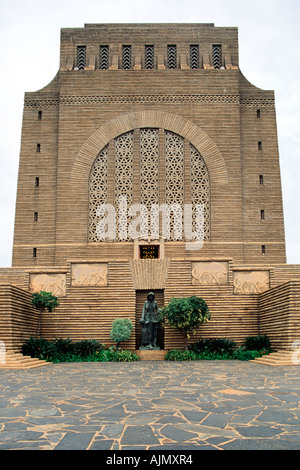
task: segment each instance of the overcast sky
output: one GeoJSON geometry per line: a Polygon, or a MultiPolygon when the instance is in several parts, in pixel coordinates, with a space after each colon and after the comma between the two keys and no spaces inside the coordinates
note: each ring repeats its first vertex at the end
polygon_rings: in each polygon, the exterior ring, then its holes
{"type": "Polygon", "coordinates": [[[288,263],[300,263],[300,83],[300,62],[299,58],[300,34],[300,0],[294,0],[171,0],[9,0],[0,0],[0,37],[1,41],[0,58],[1,67],[0,86],[0,130],[0,267],[11,266],[12,244],[23,107],[24,93],[40,89],[47,85],[56,75],[59,65],[60,27],[83,27],[85,23],[213,23],[218,27],[234,26],[239,28],[239,54],[241,71],[250,82],[259,88],[275,90],[282,183],[284,204],[287,256],[288,263]]]}

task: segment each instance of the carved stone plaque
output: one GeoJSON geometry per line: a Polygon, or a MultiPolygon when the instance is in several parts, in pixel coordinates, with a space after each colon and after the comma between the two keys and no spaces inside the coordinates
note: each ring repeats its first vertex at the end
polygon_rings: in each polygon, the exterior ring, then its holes
{"type": "Polygon", "coordinates": [[[270,280],[270,276],[269,271],[234,271],[233,276],[234,294],[255,294],[263,292],[269,289],[270,280]]]}
{"type": "Polygon", "coordinates": [[[228,283],[228,262],[212,262],[206,261],[204,262],[196,262],[192,263],[192,285],[224,285],[228,283]]]}
{"type": "Polygon", "coordinates": [[[78,287],[91,286],[107,286],[107,281],[108,267],[107,263],[80,263],[78,264],[72,264],[72,286],[78,287]]]}
{"type": "Polygon", "coordinates": [[[41,273],[37,274],[30,274],[30,285],[29,287],[31,292],[38,292],[42,291],[49,292],[58,297],[65,296],[66,294],[66,275],[64,274],[53,273],[49,274],[45,273],[41,273]]]}

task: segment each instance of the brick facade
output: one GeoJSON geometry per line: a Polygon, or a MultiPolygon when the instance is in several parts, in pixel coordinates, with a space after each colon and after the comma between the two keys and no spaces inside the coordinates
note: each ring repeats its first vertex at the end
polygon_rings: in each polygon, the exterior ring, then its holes
{"type": "MultiPolygon", "coordinates": [[[[299,277],[300,269],[286,266],[284,227],[274,92],[260,89],[248,82],[238,67],[238,28],[216,27],[212,24],[138,24],[118,25],[87,24],[82,28],[61,29],[60,67],[56,77],[42,90],[25,94],[16,211],[12,269],[0,269],[0,281],[30,291],[43,287],[57,291],[62,302],[56,314],[45,322],[45,336],[92,337],[107,341],[112,317],[120,315],[136,318],[136,292],[155,288],[163,292],[165,302],[175,295],[203,294],[212,310],[212,322],[205,329],[212,336],[230,334],[237,340],[259,331],[259,296],[270,288],[299,277]],[[193,208],[189,229],[196,229],[196,202],[204,201],[204,242],[199,249],[186,243],[190,241],[185,231],[180,239],[176,238],[176,220],[171,219],[170,238],[160,232],[156,239],[148,232],[138,237],[131,236],[132,214],[126,212],[126,237],[121,235],[119,196],[127,198],[127,210],[137,204],[168,206],[172,204],[193,208]],[[100,202],[110,205],[118,219],[113,239],[97,239],[100,217],[93,210],[100,202]],[[158,259],[140,260],[140,246],[152,247],[158,259]],[[220,322],[217,316],[229,305],[234,305],[234,312],[220,322]],[[121,298],[126,302],[126,312],[120,305],[121,298]],[[89,322],[83,328],[83,317],[89,322]]],[[[178,343],[173,334],[166,333],[165,348],[178,343]]]]}

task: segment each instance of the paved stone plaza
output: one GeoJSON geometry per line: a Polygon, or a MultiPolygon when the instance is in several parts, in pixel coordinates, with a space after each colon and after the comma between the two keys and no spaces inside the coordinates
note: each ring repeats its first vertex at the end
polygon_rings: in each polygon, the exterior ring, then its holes
{"type": "Polygon", "coordinates": [[[142,361],[131,363],[76,363],[52,364],[29,370],[0,370],[0,449],[81,450],[183,450],[300,450],[300,425],[299,388],[300,367],[272,367],[237,361],[205,361],[175,363],[163,361],[142,361]]]}

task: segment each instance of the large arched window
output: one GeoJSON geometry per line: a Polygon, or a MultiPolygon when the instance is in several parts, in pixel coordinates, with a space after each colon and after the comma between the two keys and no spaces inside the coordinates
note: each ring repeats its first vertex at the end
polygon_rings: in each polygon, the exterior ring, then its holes
{"type": "Polygon", "coordinates": [[[105,212],[110,214],[109,222],[115,221],[114,228],[109,237],[116,241],[128,241],[138,237],[144,239],[163,238],[167,241],[185,240],[184,229],[187,225],[184,217],[190,215],[189,230],[196,231],[198,222],[199,208],[201,208],[203,237],[205,241],[210,240],[210,191],[209,176],[206,165],[199,151],[189,142],[181,136],[167,130],[155,128],[141,128],[122,134],[109,143],[97,156],[91,169],[89,183],[89,242],[98,242],[107,239],[107,234],[103,232],[105,225],[103,219],[105,212]],[[138,216],[139,222],[134,218],[138,216]]]}

